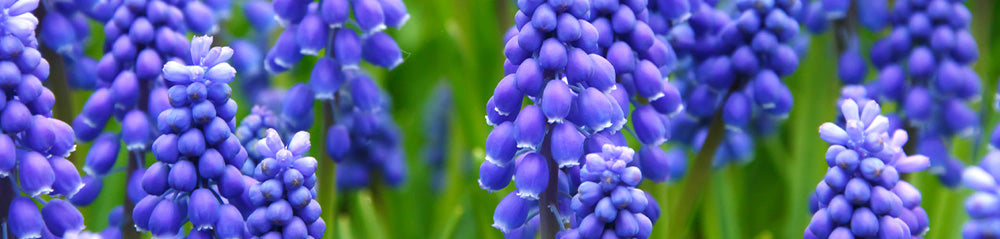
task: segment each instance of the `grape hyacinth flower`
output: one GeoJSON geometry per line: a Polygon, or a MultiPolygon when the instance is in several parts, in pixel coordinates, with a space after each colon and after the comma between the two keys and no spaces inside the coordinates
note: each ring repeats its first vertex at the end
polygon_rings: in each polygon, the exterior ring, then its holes
{"type": "Polygon", "coordinates": [[[327,54],[319,57],[312,69],[309,85],[299,84],[290,89],[283,101],[280,118],[281,131],[288,133],[307,129],[312,125],[313,103],[317,99],[323,102],[324,114],[333,116],[331,122],[325,122],[327,131],[326,149],[330,158],[339,164],[337,168],[338,189],[357,189],[369,186],[373,178],[380,176],[391,186],[399,185],[404,179],[406,166],[403,158],[398,130],[389,116],[389,100],[370,77],[359,67],[362,60],[378,67],[393,69],[403,61],[402,52],[393,38],[383,31],[387,27],[401,28],[410,17],[402,0],[325,0],[317,2],[293,0],[273,0],[275,18],[285,28],[265,57],[264,69],[273,74],[289,70],[306,55],[317,56],[322,49],[327,54]]]}
{"type": "Polygon", "coordinates": [[[454,105],[452,95],[452,88],[443,81],[435,86],[428,101],[425,105],[423,123],[426,125],[425,132],[426,137],[424,142],[423,153],[426,162],[431,172],[431,187],[436,191],[440,191],[445,185],[445,171],[449,146],[451,142],[452,113],[454,110],[454,105]]]}
{"type": "MultiPolygon", "coordinates": [[[[355,91],[356,87],[351,87],[352,93],[342,91],[337,94],[341,99],[339,104],[332,111],[338,116],[333,120],[337,123],[329,127],[327,134],[326,148],[328,156],[337,163],[336,172],[337,189],[352,190],[368,187],[378,180],[390,186],[400,186],[406,177],[407,167],[402,146],[400,130],[389,114],[390,100],[385,92],[377,92],[374,85],[368,85],[366,90],[355,91]],[[370,111],[365,109],[367,104],[378,103],[379,110],[370,111]],[[364,96],[354,95],[353,92],[361,92],[364,96]],[[376,99],[368,98],[373,96],[380,97],[376,99]],[[369,101],[369,103],[359,103],[363,101],[369,101]]],[[[367,77],[359,77],[357,81],[367,80],[367,77]]]]}
{"type": "Polygon", "coordinates": [[[926,212],[920,207],[921,195],[917,188],[900,178],[900,174],[925,170],[930,164],[928,158],[922,155],[907,155],[901,148],[909,138],[904,130],[895,130],[890,137],[888,129],[890,125],[887,117],[880,115],[881,108],[878,103],[870,100],[860,107],[854,99],[845,99],[840,105],[841,112],[845,120],[843,124],[825,123],[819,127],[820,138],[831,144],[826,153],[826,160],[829,168],[824,178],[817,186],[810,198],[810,211],[814,214],[804,234],[804,238],[921,238],[928,229],[928,218],[926,212]]]}
{"type": "MultiPolygon", "coordinates": [[[[88,172],[86,189],[88,193],[70,201],[80,206],[90,204],[103,188],[103,179],[112,173],[123,171],[127,176],[126,210],[146,196],[139,184],[145,164],[145,155],[151,151],[151,145],[159,133],[156,120],[160,113],[171,107],[167,87],[169,83],[164,81],[161,75],[164,63],[175,58],[189,59],[190,49],[186,33],[188,29],[198,32],[207,32],[216,27],[215,18],[206,4],[199,1],[179,1],[141,0],[137,1],[71,1],[81,12],[103,24],[105,54],[92,66],[81,60],[81,67],[94,71],[92,76],[90,72],[78,73],[83,77],[96,80],[92,84],[95,89],[73,122],[76,138],[82,141],[94,141],[95,149],[88,152],[84,170],[88,172]],[[112,170],[121,147],[126,148],[128,161],[125,170],[112,170]],[[103,132],[112,118],[121,125],[120,132],[103,132]]],[[[66,41],[67,34],[56,24],[49,35],[61,42],[66,41]]],[[[87,24],[83,21],[74,24],[87,24]]],[[[123,235],[127,237],[138,235],[123,235]]]]}
{"type": "Polygon", "coordinates": [[[499,82],[487,104],[486,122],[494,127],[486,140],[486,157],[480,168],[479,183],[483,189],[493,192],[507,187],[513,178],[516,189],[501,200],[494,214],[494,226],[507,235],[533,237],[535,231],[541,231],[543,237],[554,238],[559,225],[570,223],[574,214],[570,207],[571,196],[577,194],[584,154],[601,152],[605,145],[626,146],[626,139],[622,131],[631,130],[644,145],[637,160],[631,161],[629,165],[641,169],[645,177],[659,183],[671,177],[667,155],[658,147],[670,137],[670,115],[682,108],[678,92],[664,79],[662,69],[670,69],[669,46],[655,39],[654,33],[645,22],[646,5],[614,1],[565,1],[561,2],[521,1],[515,17],[515,25],[505,35],[505,77],[499,82]],[[633,102],[636,108],[631,114],[633,127],[626,126],[633,102]],[[524,97],[532,102],[522,108],[524,97]]]}
{"type": "MultiPolygon", "coordinates": [[[[154,118],[163,110],[170,107],[167,102],[158,100],[167,98],[157,96],[167,94],[161,74],[164,63],[174,58],[190,59],[188,41],[185,35],[189,30],[202,34],[214,32],[217,28],[216,18],[209,6],[200,1],[182,1],[143,0],[139,1],[124,1],[107,11],[114,12],[106,18],[96,18],[104,21],[105,53],[95,66],[98,79],[96,83],[97,91],[107,91],[100,94],[96,92],[89,98],[82,112],[74,121],[73,125],[79,139],[90,142],[103,130],[112,115],[123,124],[127,124],[124,119],[125,115],[137,110],[146,113],[147,118],[154,118]]],[[[125,138],[129,134],[135,134],[136,142],[126,142],[131,151],[140,150],[148,145],[150,137],[146,131],[122,132],[125,138]]],[[[98,0],[99,4],[108,4],[98,0]]]]}
{"type": "Polygon", "coordinates": [[[142,187],[148,195],[138,202],[132,212],[136,228],[152,233],[156,237],[171,237],[177,235],[184,224],[190,222],[193,229],[188,236],[213,234],[221,238],[241,237],[245,230],[243,216],[237,208],[228,202],[242,197],[246,187],[243,176],[239,169],[247,158],[247,153],[233,132],[237,105],[230,97],[229,83],[234,79],[236,71],[227,63],[233,53],[229,47],[211,47],[212,37],[203,36],[192,39],[190,51],[191,58],[187,65],[178,61],[169,61],[163,66],[162,73],[170,87],[168,98],[171,106],[158,115],[157,128],[161,134],[152,145],[152,151],[157,161],[146,170],[142,178],[142,187]]]}
{"type": "Polygon", "coordinates": [[[0,111],[0,193],[0,224],[4,224],[5,232],[19,238],[35,238],[43,236],[59,237],[84,230],[83,218],[80,212],[63,198],[71,197],[81,190],[83,183],[75,165],[66,159],[75,149],[73,130],[69,125],[52,117],[52,108],[55,103],[55,96],[42,84],[49,77],[49,63],[42,56],[38,49],[39,44],[35,34],[38,21],[31,12],[38,7],[39,1],[22,0],[6,2],[0,5],[3,24],[0,40],[6,46],[0,53],[0,111]]]}
{"type": "Polygon", "coordinates": [[[780,79],[796,71],[800,58],[794,46],[799,36],[799,24],[796,17],[801,8],[801,1],[742,0],[734,2],[736,11],[732,17],[727,13],[704,3],[693,6],[691,17],[686,24],[674,26],[668,36],[669,41],[685,64],[674,74],[680,79],[676,85],[684,97],[684,104],[700,106],[684,108],[684,117],[676,117],[673,129],[674,135],[683,143],[699,151],[707,138],[712,120],[721,120],[726,128],[720,150],[716,151],[713,165],[720,167],[732,162],[746,162],[752,153],[753,137],[770,134],[776,122],[784,119],[791,109],[793,99],[790,91],[780,79]]]}
{"type": "Polygon", "coordinates": [[[897,103],[902,113],[902,119],[915,139],[915,150],[930,157],[932,167],[929,171],[938,175],[943,184],[953,187],[960,183],[963,163],[948,152],[950,141],[957,137],[976,138],[981,132],[979,115],[969,104],[981,98],[982,87],[980,78],[971,66],[979,56],[977,44],[969,28],[972,15],[962,1],[934,0],[930,1],[903,0],[896,1],[888,17],[893,29],[888,35],[872,44],[870,55],[871,61],[878,71],[878,77],[866,85],[879,96],[879,100],[897,103]]]}
{"type": "Polygon", "coordinates": [[[658,219],[659,213],[658,205],[651,195],[637,188],[642,179],[641,171],[636,166],[628,166],[633,160],[634,152],[631,148],[607,144],[603,146],[602,153],[591,153],[585,156],[586,162],[580,171],[581,183],[571,205],[576,215],[576,223],[573,229],[563,232],[559,238],[567,239],[582,238],[586,239],[609,238],[649,238],[653,224],[658,219]]]}
{"type": "Polygon", "coordinates": [[[258,152],[263,159],[256,166],[252,175],[255,181],[245,194],[255,208],[246,218],[247,229],[252,235],[264,238],[321,238],[326,228],[324,220],[320,218],[321,210],[320,204],[316,200],[316,179],[317,159],[305,155],[310,148],[309,133],[302,131],[295,133],[286,147],[276,129],[270,128],[266,130],[266,136],[262,139],[254,141],[258,152]]]}
{"type": "MultiPolygon", "coordinates": [[[[273,47],[267,52],[265,68],[272,73],[279,73],[290,69],[305,55],[316,56],[321,50],[326,49],[328,57],[335,59],[335,65],[346,70],[357,70],[362,59],[376,66],[392,69],[399,65],[403,60],[401,51],[395,41],[383,31],[387,27],[401,28],[410,18],[403,0],[323,0],[318,2],[297,0],[275,0],[273,4],[275,17],[285,29],[278,38],[273,47]],[[352,11],[354,18],[350,19],[352,11]]],[[[327,73],[314,70],[313,78],[330,76],[317,76],[317,73],[327,73]]],[[[332,87],[331,92],[336,91],[336,87],[332,87]]],[[[329,71],[333,69],[323,69],[329,71]]]]}

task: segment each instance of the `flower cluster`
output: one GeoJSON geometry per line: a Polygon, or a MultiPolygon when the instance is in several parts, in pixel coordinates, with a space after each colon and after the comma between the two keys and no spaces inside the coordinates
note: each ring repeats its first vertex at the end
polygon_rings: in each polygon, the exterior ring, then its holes
{"type": "Polygon", "coordinates": [[[686,24],[673,26],[668,37],[671,44],[686,64],[676,75],[679,79],[677,86],[684,96],[684,102],[691,107],[685,108],[685,117],[678,117],[674,124],[674,134],[683,142],[699,150],[708,132],[708,127],[713,120],[723,120],[727,130],[721,149],[715,155],[714,166],[719,167],[734,161],[744,162],[750,159],[754,134],[768,134],[773,128],[774,122],[783,119],[790,112],[793,101],[791,93],[780,79],[796,71],[799,61],[799,53],[794,49],[800,38],[797,16],[801,8],[801,1],[742,0],[734,2],[736,11],[733,17],[707,3],[694,4],[691,17],[686,24]]]}
{"type": "Polygon", "coordinates": [[[442,171],[445,169],[449,146],[452,140],[451,136],[453,120],[451,115],[454,110],[454,105],[452,95],[452,88],[448,85],[444,83],[439,83],[432,92],[429,100],[426,104],[423,122],[426,126],[425,131],[426,136],[423,151],[423,155],[428,166],[431,171],[431,185],[433,189],[438,190],[445,186],[445,173],[442,171]]]}
{"type": "MultiPolygon", "coordinates": [[[[399,65],[402,61],[401,51],[395,41],[383,31],[387,26],[399,28],[403,26],[410,17],[402,0],[325,0],[317,2],[302,0],[273,0],[274,12],[280,24],[286,27],[266,56],[266,69],[274,73],[286,71],[292,67],[305,55],[316,55],[325,48],[330,59],[334,57],[337,68],[356,70],[363,59],[371,64],[391,69],[399,65]],[[352,9],[354,18],[350,19],[352,9]]],[[[335,92],[337,87],[333,87],[328,93],[335,92]]],[[[313,80],[318,77],[331,77],[313,75],[313,80]]],[[[324,69],[328,71],[340,69],[324,69]]]]}
{"type": "Polygon", "coordinates": [[[332,116],[334,122],[329,122],[326,147],[329,156],[341,165],[337,167],[338,189],[354,189],[368,186],[374,174],[379,174],[391,185],[397,185],[403,181],[406,166],[402,158],[398,131],[388,114],[388,101],[375,83],[360,68],[362,60],[376,66],[393,69],[403,61],[402,52],[393,38],[383,31],[387,26],[401,28],[410,17],[402,0],[325,0],[318,2],[298,0],[277,0],[272,3],[275,16],[285,29],[265,56],[264,68],[270,73],[278,73],[290,69],[306,55],[318,55],[324,48],[327,55],[319,57],[312,70],[309,85],[297,85],[289,90],[281,108],[281,127],[284,132],[293,132],[308,129],[312,124],[312,105],[316,99],[324,102],[324,113],[332,116]]]}
{"type": "MultiPolygon", "coordinates": [[[[478,181],[481,188],[491,192],[498,191],[508,186],[514,176],[517,189],[506,195],[496,207],[493,226],[510,236],[535,232],[539,210],[548,210],[539,205],[540,194],[547,190],[551,177],[558,181],[559,196],[553,200],[567,206],[576,187],[571,178],[578,178],[579,160],[584,154],[586,137],[584,133],[602,135],[601,139],[619,138],[624,142],[624,136],[618,131],[626,122],[624,115],[628,108],[623,106],[609,93],[613,87],[617,96],[625,97],[624,87],[615,87],[614,67],[598,51],[598,32],[589,21],[591,6],[590,1],[519,1],[514,25],[505,36],[505,77],[499,82],[486,106],[486,119],[488,124],[494,127],[486,140],[486,157],[480,168],[478,181]],[[522,108],[522,100],[527,95],[534,103],[522,108]]],[[[565,222],[569,221],[571,213],[568,208],[558,208],[559,216],[565,222]]],[[[616,6],[618,1],[608,1],[616,6]]]]}
{"type": "Polygon", "coordinates": [[[1,217],[0,223],[6,224],[6,231],[19,238],[28,238],[46,236],[61,237],[65,234],[79,232],[84,228],[82,215],[74,206],[57,196],[71,197],[79,191],[83,184],[75,165],[65,158],[76,149],[72,129],[67,123],[51,118],[55,99],[51,91],[42,85],[49,75],[49,65],[38,50],[39,43],[35,35],[38,20],[31,12],[38,7],[39,1],[22,0],[0,3],[2,23],[0,41],[4,46],[0,52],[0,120],[0,192],[1,217]],[[39,210],[37,202],[45,205],[39,210]]]}
{"type": "Polygon", "coordinates": [[[388,96],[382,92],[376,93],[377,89],[367,77],[362,76],[354,83],[360,83],[357,88],[352,86],[352,92],[366,92],[362,95],[354,94],[347,95],[343,90],[337,94],[341,99],[332,111],[336,113],[334,121],[338,123],[327,130],[326,153],[337,163],[336,172],[336,182],[339,189],[351,190],[367,187],[372,184],[375,179],[392,186],[397,186],[402,184],[406,176],[406,163],[402,146],[400,130],[388,113],[390,99],[386,98],[366,98],[373,96],[388,96]],[[364,110],[369,107],[379,107],[372,111],[364,110]]]}
{"type": "Polygon", "coordinates": [[[639,160],[630,161],[631,166],[642,169],[642,175],[654,181],[663,181],[670,178],[667,155],[658,147],[670,137],[670,115],[682,109],[679,92],[662,77],[673,61],[669,45],[657,40],[653,31],[646,22],[647,4],[640,2],[610,1],[519,1],[514,25],[505,36],[505,77],[499,82],[487,104],[486,122],[494,127],[486,141],[486,160],[481,164],[479,184],[486,191],[497,191],[509,186],[512,176],[516,189],[502,199],[494,215],[494,226],[508,235],[520,235],[537,229],[537,214],[549,206],[561,222],[568,223],[574,218],[569,207],[571,196],[577,193],[583,156],[587,153],[599,153],[605,145],[627,145],[623,130],[632,129],[639,141],[646,145],[639,154],[639,160]],[[545,199],[553,205],[538,205],[544,191],[558,191],[555,198],[545,199]],[[632,128],[626,127],[632,103],[637,109],[631,112],[632,128]],[[522,108],[522,101],[526,97],[533,102],[522,108]]]}
{"type": "Polygon", "coordinates": [[[135,150],[143,150],[149,142],[148,121],[140,108],[147,108],[153,116],[159,113],[152,110],[162,110],[164,105],[140,105],[140,95],[145,99],[154,99],[148,96],[156,85],[154,81],[158,80],[164,62],[171,57],[187,56],[187,39],[184,35],[184,20],[183,15],[172,16],[174,12],[180,15],[180,10],[175,6],[163,1],[130,1],[114,8],[114,14],[108,17],[104,30],[106,53],[95,66],[98,78],[96,84],[97,89],[86,102],[82,111],[72,123],[79,139],[86,141],[94,140],[104,128],[110,118],[114,116],[128,128],[138,128],[130,124],[146,124],[147,131],[122,132],[137,141],[125,143],[135,150]],[[135,120],[124,120],[125,114],[132,114],[135,120]]]}
{"type": "Polygon", "coordinates": [[[255,149],[262,159],[253,170],[252,176],[255,180],[247,191],[246,196],[255,209],[246,217],[247,229],[252,235],[267,238],[321,238],[326,228],[324,220],[320,218],[321,210],[320,204],[316,200],[316,178],[317,160],[312,157],[305,156],[311,145],[309,139],[309,133],[302,131],[295,133],[286,147],[278,133],[274,128],[268,128],[264,138],[255,141],[255,149]]]}
{"type": "Polygon", "coordinates": [[[931,1],[902,0],[896,1],[889,18],[893,28],[890,34],[874,43],[870,55],[871,61],[879,71],[876,79],[866,86],[882,99],[898,103],[905,123],[916,131],[911,131],[917,141],[917,151],[931,158],[932,172],[938,174],[944,185],[955,186],[960,182],[962,163],[945,150],[953,137],[976,137],[980,131],[978,114],[967,103],[979,100],[982,89],[980,78],[970,65],[978,58],[979,54],[976,42],[969,30],[971,14],[962,1],[935,0],[931,1]]]}
{"type": "MultiPolygon", "coordinates": [[[[78,138],[87,141],[93,140],[104,128],[110,117],[115,116],[125,126],[137,121],[139,116],[154,117],[170,106],[167,102],[157,100],[166,98],[156,96],[167,95],[160,73],[165,62],[173,58],[188,59],[190,55],[186,34],[188,30],[203,34],[217,31],[216,17],[211,6],[200,1],[182,1],[142,0],[138,1],[94,1],[79,7],[95,14],[90,15],[95,19],[104,23],[105,48],[106,52],[96,64],[97,90],[104,93],[93,93],[81,113],[73,122],[78,138]],[[127,119],[126,114],[135,114],[134,122],[127,119]],[[148,116],[132,113],[136,111],[148,112],[148,116]]],[[[130,150],[143,150],[150,143],[147,131],[123,132],[123,138],[135,134],[136,142],[125,142],[130,150]]],[[[226,0],[211,2],[228,2],[226,0]]]]}
{"type": "Polygon", "coordinates": [[[658,218],[660,209],[654,199],[647,193],[637,188],[642,179],[641,171],[636,166],[628,166],[633,160],[634,152],[631,148],[611,145],[605,145],[602,152],[587,154],[586,162],[580,171],[581,183],[577,193],[572,200],[572,207],[576,214],[576,222],[574,228],[566,231],[558,238],[585,238],[589,239],[606,238],[649,238],[653,224],[658,218]]]}
{"type": "Polygon", "coordinates": [[[922,155],[907,156],[902,149],[908,138],[906,131],[896,130],[889,136],[889,119],[881,115],[879,103],[870,100],[860,107],[854,99],[846,99],[839,105],[845,121],[844,125],[825,123],[819,127],[820,138],[831,144],[826,153],[826,160],[829,168],[823,180],[817,186],[810,198],[810,211],[814,214],[804,234],[805,238],[920,238],[928,228],[928,216],[920,206],[921,194],[914,186],[900,179],[900,174],[921,171],[929,166],[929,159],[922,155]]]}
{"type": "Polygon", "coordinates": [[[237,105],[230,97],[230,88],[227,84],[235,78],[235,71],[227,62],[234,52],[229,47],[211,47],[212,37],[195,37],[191,42],[189,66],[177,61],[170,61],[163,66],[162,73],[170,85],[167,97],[172,108],[164,110],[158,115],[157,128],[161,134],[152,145],[152,151],[157,161],[146,170],[142,178],[142,187],[148,195],[136,204],[132,214],[137,229],[147,230],[157,237],[170,237],[182,233],[183,224],[190,222],[194,228],[189,235],[215,235],[221,238],[241,237],[245,230],[243,217],[239,210],[227,202],[242,196],[245,190],[244,178],[239,169],[247,158],[247,153],[233,132],[237,105]]]}
{"type": "MultiPolygon", "coordinates": [[[[88,152],[85,170],[88,174],[87,187],[89,194],[73,200],[76,205],[87,205],[100,193],[105,176],[120,170],[111,170],[118,157],[118,151],[123,141],[128,152],[130,168],[125,172],[133,183],[143,176],[135,173],[145,164],[145,157],[153,138],[157,136],[155,119],[161,112],[171,107],[167,99],[167,90],[161,76],[163,63],[173,58],[187,59],[189,49],[186,34],[189,25],[215,25],[215,20],[205,4],[195,1],[184,1],[143,0],[139,1],[72,1],[55,5],[68,4],[76,10],[104,24],[105,54],[94,64],[81,55],[77,57],[73,51],[80,51],[77,38],[86,36],[67,33],[58,19],[48,22],[50,29],[42,33],[58,51],[65,49],[70,52],[63,54],[67,64],[80,68],[78,72],[71,72],[70,76],[88,79],[94,82],[78,82],[86,87],[95,89],[84,105],[80,114],[74,119],[73,124],[77,139],[84,141],[94,141],[95,149],[88,152]],[[107,132],[102,134],[112,117],[121,124],[118,134],[107,132]],[[184,17],[194,15],[199,17],[184,17]]],[[[144,197],[140,186],[129,183],[129,190],[128,200],[134,203],[144,197]]],[[[76,19],[73,24],[87,24],[87,19],[76,19]]]]}

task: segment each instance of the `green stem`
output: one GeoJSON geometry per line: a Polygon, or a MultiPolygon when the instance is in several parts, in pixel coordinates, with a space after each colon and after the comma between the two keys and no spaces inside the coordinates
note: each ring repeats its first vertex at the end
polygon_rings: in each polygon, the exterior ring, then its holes
{"type": "MultiPolygon", "coordinates": [[[[725,127],[723,121],[720,117],[714,117],[709,127],[708,135],[701,149],[696,156],[694,165],[681,185],[683,198],[681,196],[671,209],[671,214],[678,216],[671,218],[670,230],[672,231],[670,238],[693,238],[689,235],[692,222],[695,216],[696,208],[700,206],[703,201],[704,194],[709,186],[709,177],[711,173],[711,165],[717,149],[722,143],[725,133],[725,127]]],[[[716,116],[720,116],[722,107],[716,110],[716,116]]],[[[722,102],[726,102],[727,95],[722,102]]]]}
{"type": "MultiPolygon", "coordinates": [[[[348,207],[345,199],[338,200],[339,195],[336,190],[335,175],[335,164],[333,160],[326,151],[326,137],[320,137],[323,143],[320,151],[321,157],[328,163],[318,163],[318,174],[320,177],[318,199],[321,205],[330,205],[331,207],[323,210],[322,214],[331,224],[336,223],[337,227],[330,227],[337,230],[328,230],[326,236],[334,236],[337,231],[342,228],[340,224],[342,219],[338,215],[348,215],[346,212],[348,207]]],[[[329,100],[324,100],[321,102],[323,115],[323,127],[320,131],[325,136],[325,132],[331,126],[335,124],[334,116],[332,110],[336,102],[329,100]]]]}

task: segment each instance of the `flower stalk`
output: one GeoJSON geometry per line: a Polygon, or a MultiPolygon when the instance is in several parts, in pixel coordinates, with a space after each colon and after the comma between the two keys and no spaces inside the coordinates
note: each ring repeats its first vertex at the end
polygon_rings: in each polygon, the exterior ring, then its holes
{"type": "MultiPolygon", "coordinates": [[[[682,197],[672,206],[671,211],[674,216],[670,219],[671,223],[670,227],[671,234],[669,238],[689,238],[689,230],[696,211],[695,209],[699,207],[703,197],[708,188],[713,159],[725,136],[725,125],[720,117],[715,117],[709,127],[709,132],[701,149],[696,156],[693,166],[682,183],[681,187],[682,197]]],[[[716,115],[721,115],[721,111],[722,107],[716,110],[716,115]]],[[[722,102],[726,102],[725,98],[722,102]]]]}

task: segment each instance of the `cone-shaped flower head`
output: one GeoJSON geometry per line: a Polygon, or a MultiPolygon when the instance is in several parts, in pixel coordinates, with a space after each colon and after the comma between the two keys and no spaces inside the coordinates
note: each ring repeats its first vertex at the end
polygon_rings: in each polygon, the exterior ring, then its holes
{"type": "Polygon", "coordinates": [[[157,121],[160,134],[151,145],[157,162],[144,171],[141,180],[142,189],[148,194],[137,203],[132,213],[136,228],[148,231],[157,237],[175,236],[183,225],[190,222],[193,228],[189,235],[195,236],[204,233],[214,233],[220,236],[232,237],[232,225],[244,223],[242,217],[234,217],[226,215],[231,203],[242,197],[246,187],[239,169],[247,159],[247,153],[233,131],[233,126],[237,105],[230,97],[229,83],[233,80],[236,72],[227,62],[233,55],[232,49],[225,47],[211,47],[212,37],[202,36],[193,38],[190,44],[189,62],[171,61],[163,66],[162,73],[169,86],[169,94],[161,96],[169,99],[171,107],[161,112],[157,121]]]}
{"type": "Polygon", "coordinates": [[[814,215],[805,231],[805,238],[847,237],[864,238],[868,237],[891,238],[921,237],[928,228],[928,216],[920,206],[921,194],[915,187],[900,178],[900,174],[921,171],[929,167],[929,159],[922,155],[907,156],[902,149],[908,138],[904,130],[896,130],[890,135],[888,118],[880,114],[881,108],[875,101],[868,101],[862,106],[852,99],[844,99],[839,106],[845,120],[843,124],[825,123],[819,127],[820,138],[831,144],[825,158],[829,167],[827,173],[810,198],[810,209],[814,215]]]}
{"type": "Polygon", "coordinates": [[[576,215],[577,227],[562,233],[562,238],[648,238],[657,217],[652,215],[657,208],[656,202],[645,192],[635,187],[642,181],[642,174],[639,168],[632,166],[628,166],[633,160],[635,153],[630,147],[608,145],[602,147],[603,151],[599,153],[591,153],[586,156],[586,162],[580,171],[581,183],[576,195],[572,199],[572,207],[576,215]]]}
{"type": "Polygon", "coordinates": [[[251,179],[253,183],[246,194],[252,209],[247,220],[249,232],[253,235],[265,237],[270,233],[279,233],[288,237],[299,236],[303,238],[308,235],[318,239],[325,230],[325,224],[319,217],[321,209],[316,197],[316,190],[315,186],[317,162],[315,158],[305,155],[311,146],[308,132],[302,131],[298,132],[285,144],[275,129],[268,128],[263,138],[253,141],[258,152],[263,159],[255,168],[251,179]]]}

